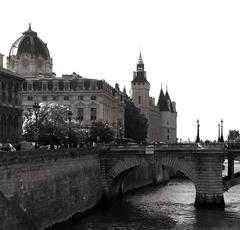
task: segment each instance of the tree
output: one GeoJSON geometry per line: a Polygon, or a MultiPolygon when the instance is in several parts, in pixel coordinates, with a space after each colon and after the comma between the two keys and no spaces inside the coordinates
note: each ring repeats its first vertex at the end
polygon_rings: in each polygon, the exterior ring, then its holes
{"type": "Polygon", "coordinates": [[[92,127],[90,129],[90,138],[89,136],[90,141],[94,142],[109,143],[113,141],[114,136],[114,132],[112,128],[106,123],[102,123],[104,122],[96,121],[98,122],[94,122],[92,127]]]}
{"type": "Polygon", "coordinates": [[[80,136],[84,136],[83,131],[78,123],[73,119],[71,122],[71,130],[69,130],[69,121],[67,116],[68,110],[66,106],[55,103],[40,103],[40,110],[38,116],[37,123],[36,125],[36,117],[33,111],[24,114],[23,131],[24,133],[28,133],[28,137],[29,135],[31,140],[33,136],[33,131],[36,126],[39,130],[39,142],[51,143],[55,142],[56,144],[65,142],[70,140],[73,144],[79,141],[80,136]]]}
{"type": "Polygon", "coordinates": [[[144,115],[140,113],[140,109],[138,109],[130,99],[126,99],[125,102],[125,137],[128,138],[134,139],[140,142],[146,141],[145,140],[147,136],[148,122],[148,121],[144,115]]]}

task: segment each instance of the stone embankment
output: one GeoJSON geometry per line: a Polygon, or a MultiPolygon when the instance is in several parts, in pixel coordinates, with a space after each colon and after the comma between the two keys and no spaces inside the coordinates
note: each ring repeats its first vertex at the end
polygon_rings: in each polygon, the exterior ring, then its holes
{"type": "MultiPolygon", "coordinates": [[[[44,229],[57,223],[66,221],[77,213],[82,213],[91,208],[101,201],[103,194],[102,176],[99,155],[95,148],[87,148],[85,149],[72,149],[45,151],[38,150],[36,151],[3,152],[0,156],[0,182],[1,186],[0,193],[0,228],[7,230],[27,230],[44,229]]],[[[152,183],[158,183],[168,178],[166,171],[160,165],[151,166],[147,165],[141,165],[132,170],[124,177],[122,193],[152,183]]]]}

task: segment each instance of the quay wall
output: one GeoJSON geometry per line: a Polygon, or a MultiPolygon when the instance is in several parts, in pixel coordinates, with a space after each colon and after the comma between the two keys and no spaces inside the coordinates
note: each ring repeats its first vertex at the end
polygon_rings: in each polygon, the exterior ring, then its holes
{"type": "MultiPolygon", "coordinates": [[[[7,152],[1,152],[0,157],[0,229],[9,230],[27,230],[44,229],[53,225],[67,220],[77,213],[82,213],[91,208],[101,201],[104,191],[100,161],[100,156],[94,148],[89,148],[85,149],[43,150],[29,151],[7,152]]],[[[153,165],[143,164],[130,171],[124,178],[123,183],[124,192],[150,184],[163,181],[164,174],[161,165],[153,165]]]]}
{"type": "Polygon", "coordinates": [[[15,152],[1,153],[0,160],[0,223],[1,229],[9,230],[13,230],[43,229],[56,223],[61,222],[66,220],[76,213],[82,212],[94,206],[101,199],[102,193],[101,176],[98,155],[89,149],[84,153],[80,153],[76,150],[52,151],[42,151],[38,150],[33,152],[15,152]]]}

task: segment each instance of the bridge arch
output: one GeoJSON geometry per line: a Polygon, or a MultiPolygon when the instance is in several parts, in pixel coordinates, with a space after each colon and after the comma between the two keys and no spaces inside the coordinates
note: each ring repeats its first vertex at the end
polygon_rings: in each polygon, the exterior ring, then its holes
{"type": "Polygon", "coordinates": [[[124,193],[124,189],[123,186],[125,177],[133,170],[142,165],[147,165],[150,163],[144,158],[139,158],[133,157],[131,158],[125,158],[117,161],[111,168],[108,172],[107,175],[109,179],[108,181],[109,185],[109,187],[110,197],[119,196],[120,196],[124,193]]]}
{"type": "Polygon", "coordinates": [[[194,163],[195,162],[189,161],[184,160],[186,159],[180,159],[177,157],[166,157],[168,156],[161,158],[161,163],[163,166],[167,166],[173,168],[174,170],[182,172],[182,173],[192,181],[196,189],[198,177],[198,175],[196,171],[196,167],[194,163]]]}
{"type": "Polygon", "coordinates": [[[134,158],[127,158],[120,160],[119,159],[109,171],[108,174],[109,177],[114,179],[115,178],[120,174],[127,170],[131,168],[133,168],[142,164],[146,164],[149,162],[146,159],[142,158],[138,158],[132,157],[134,158]]]}

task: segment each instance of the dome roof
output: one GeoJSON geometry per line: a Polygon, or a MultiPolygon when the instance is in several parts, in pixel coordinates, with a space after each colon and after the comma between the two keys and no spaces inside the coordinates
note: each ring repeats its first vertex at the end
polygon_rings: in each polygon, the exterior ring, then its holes
{"type": "Polygon", "coordinates": [[[31,29],[31,25],[29,25],[29,29],[27,31],[23,32],[23,35],[14,42],[10,50],[9,56],[15,55],[18,57],[19,57],[23,54],[30,54],[32,58],[33,57],[37,58],[37,57],[41,56],[45,59],[46,59],[50,58],[49,49],[48,51],[47,44],[45,43],[38,37],[36,32],[35,32],[31,29]]]}

